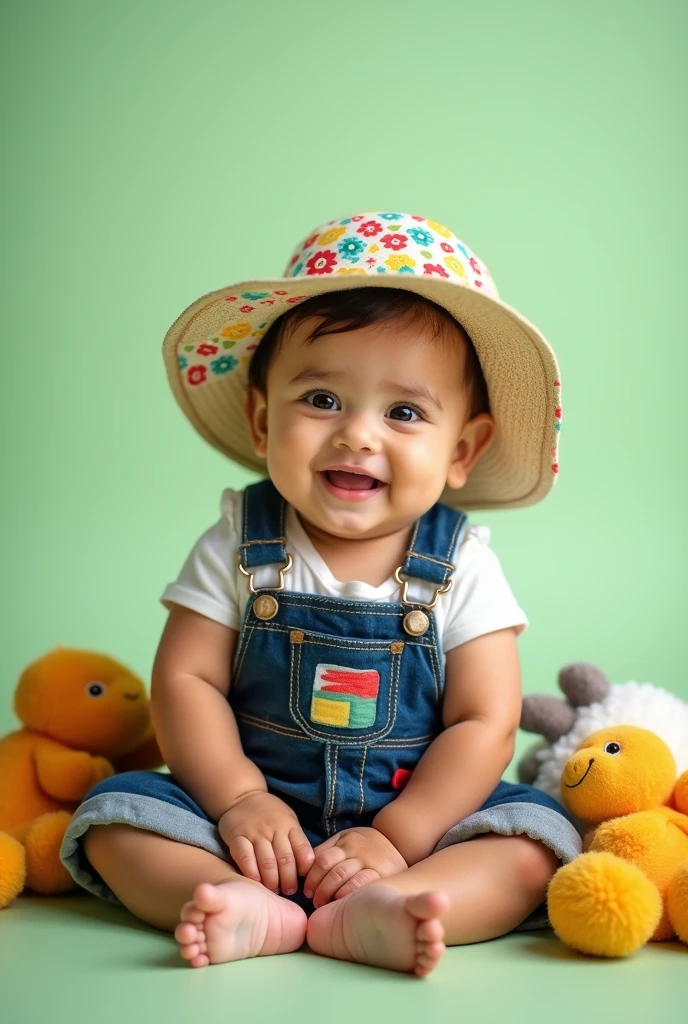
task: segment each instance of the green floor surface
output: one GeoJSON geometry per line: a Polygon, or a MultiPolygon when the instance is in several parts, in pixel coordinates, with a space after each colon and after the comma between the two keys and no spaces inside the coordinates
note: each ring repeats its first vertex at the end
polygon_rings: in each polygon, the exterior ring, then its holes
{"type": "Polygon", "coordinates": [[[596,1021],[674,1023],[688,1020],[688,949],[676,943],[649,946],[629,961],[598,962],[569,953],[549,932],[522,934],[474,946],[449,949],[434,975],[425,980],[326,959],[307,952],[220,965],[194,971],[177,956],[174,939],[137,921],[126,911],[82,894],[57,898],[22,897],[0,914],[0,1020],[5,1024],[122,1024],[232,1021],[247,1024],[264,1021],[305,1024],[395,1024],[499,1021],[568,1024],[596,1021]]]}

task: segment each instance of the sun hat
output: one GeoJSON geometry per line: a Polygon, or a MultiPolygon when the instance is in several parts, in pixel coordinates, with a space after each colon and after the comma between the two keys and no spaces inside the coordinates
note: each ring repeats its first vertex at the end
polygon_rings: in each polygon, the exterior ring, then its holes
{"type": "Polygon", "coordinates": [[[561,421],[560,376],[555,354],[539,330],[500,298],[485,264],[444,225],[415,215],[385,212],[358,214],[330,221],[313,230],[296,248],[282,278],[245,281],[207,293],[188,305],[167,331],[162,347],[168,378],[178,404],[199,433],[213,446],[245,467],[267,476],[266,462],[253,452],[244,413],[248,365],[263,334],[278,317],[311,296],[360,286],[408,289],[446,309],[462,326],[474,344],[487,384],[491,412],[496,422],[495,440],[475,465],[464,487],[459,490],[446,487],[439,500],[461,510],[528,506],[541,500],[550,492],[558,472],[558,440],[561,421]]]}

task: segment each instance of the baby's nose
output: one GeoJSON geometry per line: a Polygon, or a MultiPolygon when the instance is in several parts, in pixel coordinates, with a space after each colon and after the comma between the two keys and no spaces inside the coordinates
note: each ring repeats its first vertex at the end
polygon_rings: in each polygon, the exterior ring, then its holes
{"type": "Polygon", "coordinates": [[[344,422],[340,424],[335,441],[336,446],[344,445],[354,450],[359,450],[363,449],[374,452],[379,450],[381,444],[378,431],[373,421],[373,416],[365,413],[350,414],[344,422]]]}

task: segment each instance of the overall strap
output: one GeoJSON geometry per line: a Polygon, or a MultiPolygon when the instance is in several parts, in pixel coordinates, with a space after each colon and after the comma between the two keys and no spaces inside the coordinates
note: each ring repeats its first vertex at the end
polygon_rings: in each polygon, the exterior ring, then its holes
{"type": "Polygon", "coordinates": [[[406,576],[424,580],[432,584],[441,586],[445,584],[454,570],[455,566],[451,559],[458,540],[466,525],[467,519],[465,514],[438,501],[416,521],[404,562],[399,571],[406,576]]]}
{"type": "MultiPolygon", "coordinates": [[[[455,567],[450,558],[467,521],[466,515],[438,501],[416,521],[406,556],[399,571],[406,576],[421,579],[437,586],[445,585],[455,567]]],[[[263,565],[287,561],[285,529],[286,503],[270,479],[266,479],[245,487],[243,505],[242,541],[239,547],[241,563],[246,570],[263,565]]]]}
{"type": "Polygon", "coordinates": [[[266,479],[245,487],[243,503],[242,541],[239,547],[239,555],[244,568],[250,569],[262,565],[287,561],[285,530],[286,503],[270,479],[266,479]]]}

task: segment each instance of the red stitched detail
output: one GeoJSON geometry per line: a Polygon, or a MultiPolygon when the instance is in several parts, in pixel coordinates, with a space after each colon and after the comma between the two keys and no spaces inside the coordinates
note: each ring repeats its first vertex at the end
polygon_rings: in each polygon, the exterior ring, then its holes
{"type": "Polygon", "coordinates": [[[396,790],[402,789],[407,783],[412,773],[409,769],[398,768],[394,773],[392,777],[392,787],[396,790]]]}

